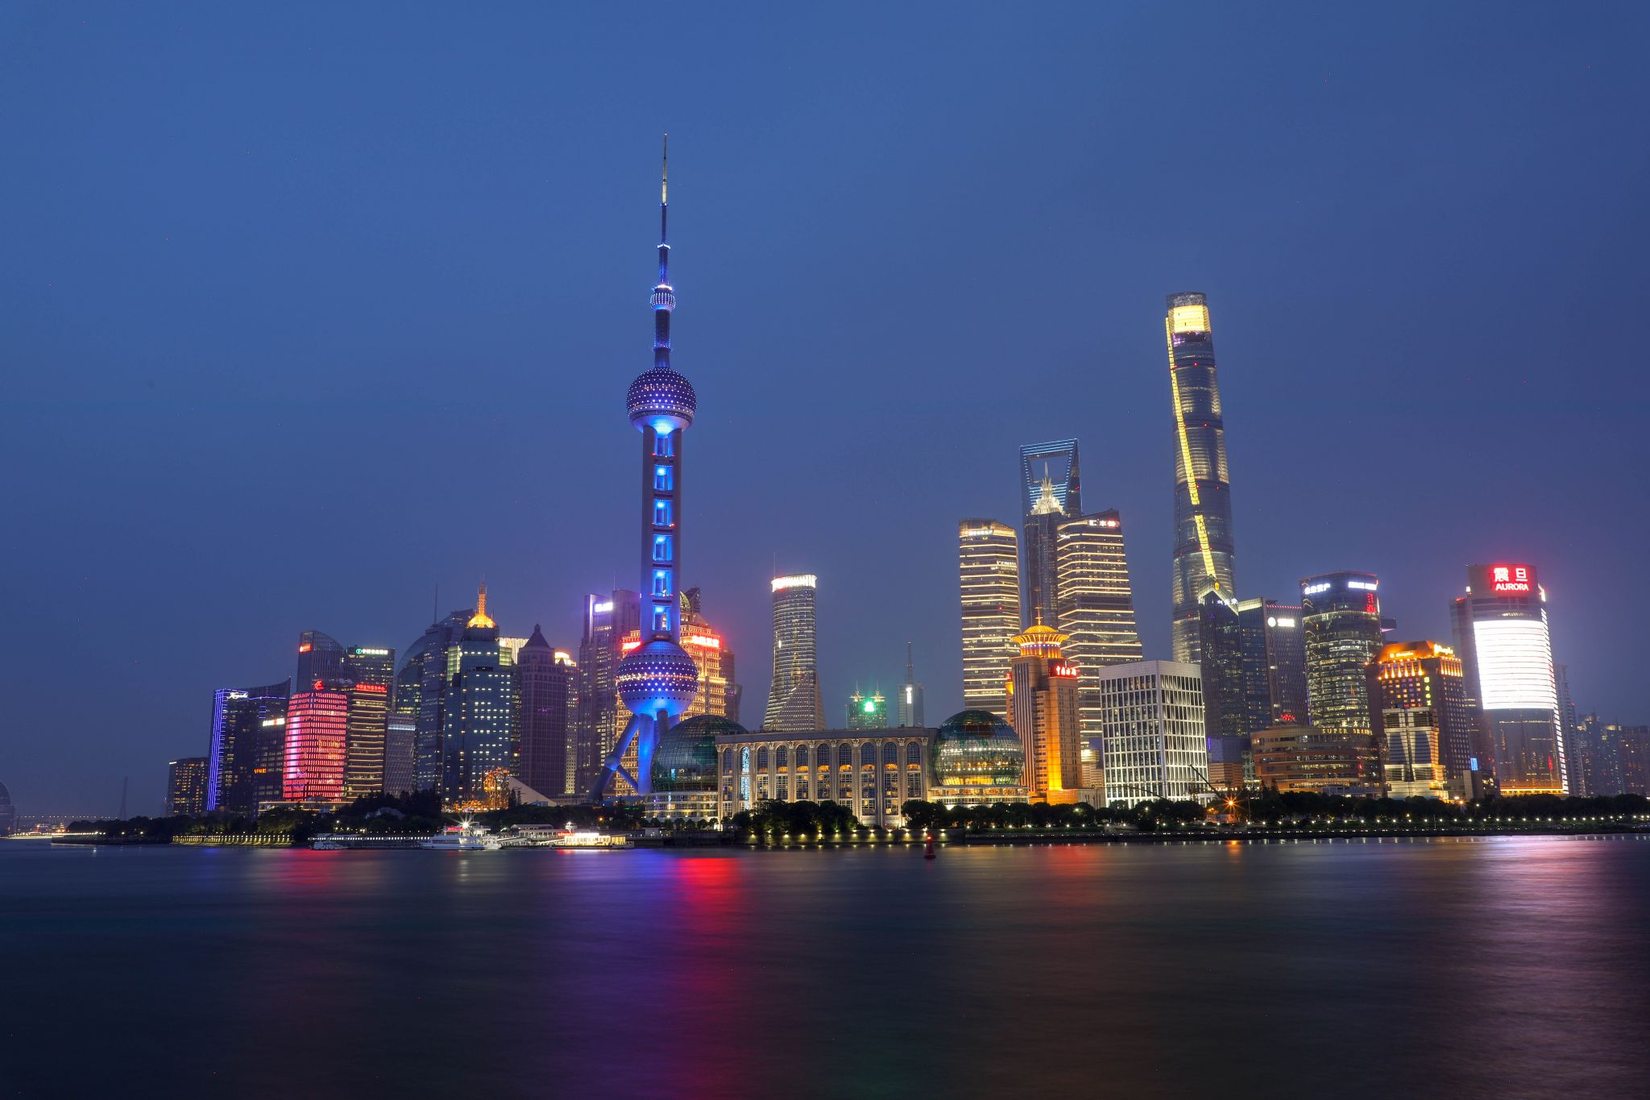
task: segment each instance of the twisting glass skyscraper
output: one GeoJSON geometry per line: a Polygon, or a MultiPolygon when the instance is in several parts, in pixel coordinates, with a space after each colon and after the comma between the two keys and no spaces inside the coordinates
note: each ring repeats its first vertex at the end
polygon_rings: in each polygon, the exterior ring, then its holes
{"type": "Polygon", "coordinates": [[[592,799],[599,802],[633,740],[636,746],[637,771],[624,777],[638,794],[651,794],[653,754],[660,734],[697,698],[698,674],[694,662],[679,644],[680,615],[678,597],[682,531],[683,438],[696,410],[696,395],[689,381],[671,366],[670,320],[676,302],[668,274],[668,160],[666,155],[661,174],[659,277],[651,297],[655,323],[654,365],[633,381],[626,396],[630,423],[642,434],[642,645],[621,659],[614,678],[618,694],[633,716],[592,784],[592,799]]]}
{"type": "Polygon", "coordinates": [[[1206,296],[1200,292],[1168,295],[1164,325],[1175,414],[1175,539],[1173,555],[1173,605],[1172,644],[1175,661],[1201,662],[1200,603],[1212,591],[1230,605],[1235,599],[1229,481],[1221,404],[1206,296]]]}

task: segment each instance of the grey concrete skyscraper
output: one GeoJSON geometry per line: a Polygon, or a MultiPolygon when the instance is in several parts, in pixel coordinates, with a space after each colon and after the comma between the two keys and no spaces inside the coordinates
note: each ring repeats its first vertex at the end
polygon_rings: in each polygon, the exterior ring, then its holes
{"type": "Polygon", "coordinates": [[[1200,618],[1203,598],[1211,592],[1230,605],[1235,602],[1230,492],[1221,403],[1206,296],[1198,292],[1168,295],[1164,326],[1174,410],[1175,440],[1175,537],[1173,555],[1173,596],[1172,647],[1176,661],[1202,662],[1200,618]]]}
{"type": "Polygon", "coordinates": [[[774,640],[772,678],[762,729],[770,731],[797,732],[825,729],[821,692],[818,680],[816,626],[816,576],[811,574],[776,577],[772,582],[774,640]]]}

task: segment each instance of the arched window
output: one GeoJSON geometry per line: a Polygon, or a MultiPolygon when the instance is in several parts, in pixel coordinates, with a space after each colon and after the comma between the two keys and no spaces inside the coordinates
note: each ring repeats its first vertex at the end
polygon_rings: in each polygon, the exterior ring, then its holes
{"type": "Polygon", "coordinates": [[[882,755],[882,762],[885,764],[892,764],[897,765],[899,760],[898,751],[898,745],[893,742],[887,742],[883,744],[882,755]]]}
{"type": "Polygon", "coordinates": [[[860,746],[860,763],[867,766],[874,765],[878,762],[878,753],[876,745],[867,741],[860,746]]]}
{"type": "Polygon", "coordinates": [[[733,748],[724,748],[722,756],[723,773],[731,774],[733,772],[734,760],[733,748]]]}
{"type": "Polygon", "coordinates": [[[796,748],[796,766],[800,768],[805,767],[809,764],[809,750],[807,745],[798,745],[796,748]]]}
{"type": "Polygon", "coordinates": [[[853,762],[853,746],[845,743],[838,747],[837,762],[838,766],[852,766],[853,762]]]}
{"type": "Polygon", "coordinates": [[[789,758],[788,746],[780,745],[775,748],[775,763],[776,767],[788,767],[789,762],[789,758]]]}
{"type": "Polygon", "coordinates": [[[906,755],[906,762],[909,764],[918,764],[922,763],[922,748],[920,743],[912,741],[907,744],[906,755]]]}
{"type": "Polygon", "coordinates": [[[756,759],[756,767],[758,771],[765,770],[769,767],[769,749],[765,746],[758,749],[756,759]]]}

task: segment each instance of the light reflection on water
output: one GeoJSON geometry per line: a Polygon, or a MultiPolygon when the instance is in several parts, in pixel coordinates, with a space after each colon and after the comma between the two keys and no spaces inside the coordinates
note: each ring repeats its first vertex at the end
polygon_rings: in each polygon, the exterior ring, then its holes
{"type": "Polygon", "coordinates": [[[142,1094],[136,1083],[232,1095],[543,1094],[852,1096],[1047,1091],[1274,1096],[1641,1094],[1650,1064],[1643,1033],[1650,1006],[1650,841],[1630,838],[950,848],[929,862],[914,848],[792,852],[336,852],[188,849],[69,850],[0,845],[0,964],[7,1017],[39,1021],[61,1013],[110,1023],[94,1032],[11,1024],[0,1029],[0,1095],[142,1094]]]}

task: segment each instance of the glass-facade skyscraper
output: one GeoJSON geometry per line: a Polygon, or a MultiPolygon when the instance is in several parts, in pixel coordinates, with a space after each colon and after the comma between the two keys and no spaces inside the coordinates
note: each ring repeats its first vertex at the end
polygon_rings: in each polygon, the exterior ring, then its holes
{"type": "Polygon", "coordinates": [[[288,700],[285,728],[285,748],[282,778],[283,801],[314,805],[337,805],[342,803],[346,760],[348,698],[341,681],[316,680],[306,685],[300,684],[288,700]]]}
{"type": "Polygon", "coordinates": [[[1022,571],[1022,626],[1036,621],[1039,611],[1044,624],[1054,624],[1057,614],[1057,577],[1056,536],[1059,525],[1067,518],[1081,515],[1081,488],[1077,439],[1065,439],[1021,446],[1019,451],[1024,560],[1022,571]]]}
{"type": "Polygon", "coordinates": [[[1175,421],[1175,537],[1173,555],[1173,597],[1172,644],[1175,661],[1202,662],[1200,615],[1203,598],[1212,591],[1229,604],[1235,600],[1230,489],[1221,405],[1207,301],[1202,293],[1169,294],[1164,322],[1175,421]]]}
{"type": "Polygon", "coordinates": [[[1078,678],[1081,737],[1086,741],[1096,741],[1101,735],[1098,689],[1100,671],[1108,665],[1142,660],[1143,650],[1137,631],[1121,520],[1118,511],[1111,510],[1063,521],[1056,531],[1056,616],[1042,624],[1055,626],[1066,636],[1062,641],[1064,660],[1075,666],[1078,678]]]}
{"type": "Polygon", "coordinates": [[[1385,644],[1370,671],[1372,712],[1383,753],[1384,777],[1391,798],[1467,796],[1471,793],[1473,714],[1467,703],[1462,662],[1450,648],[1433,641],[1385,644]]]}
{"type": "Polygon", "coordinates": [[[575,790],[588,790],[597,778],[608,744],[622,728],[615,676],[623,642],[632,631],[639,634],[641,615],[639,592],[617,588],[606,595],[588,594],[585,600],[578,660],[575,738],[575,790]]]}
{"type": "Polygon", "coordinates": [[[1301,583],[1304,647],[1310,724],[1331,738],[1346,737],[1353,765],[1342,786],[1378,794],[1383,784],[1370,699],[1369,670],[1384,645],[1377,576],[1365,572],[1339,572],[1304,578],[1301,583]]]}
{"type": "Polygon", "coordinates": [[[1535,567],[1525,562],[1469,565],[1467,594],[1457,599],[1451,610],[1458,649],[1481,714],[1481,745],[1491,760],[1498,789],[1504,794],[1568,794],[1564,740],[1546,611],[1546,593],[1538,581],[1535,567]]]}
{"type": "Polygon", "coordinates": [[[1307,724],[1308,714],[1304,645],[1300,620],[1302,608],[1268,599],[1252,599],[1238,602],[1238,614],[1242,653],[1245,722],[1247,734],[1278,725],[1307,724]]]}
{"type": "Polygon", "coordinates": [[[923,685],[916,680],[914,672],[914,661],[912,653],[912,644],[908,642],[905,678],[896,701],[896,726],[903,728],[920,727],[924,726],[924,708],[923,685]]]}
{"type": "Polygon", "coordinates": [[[567,795],[568,759],[574,741],[569,721],[577,671],[568,653],[552,649],[536,623],[532,634],[517,654],[518,700],[520,711],[518,722],[520,754],[519,777],[528,787],[547,797],[567,795]]]}
{"type": "Polygon", "coordinates": [[[395,650],[383,647],[352,646],[347,650],[343,663],[345,689],[349,697],[349,706],[344,799],[351,800],[380,793],[385,789],[385,750],[395,664],[395,650]]]}
{"type": "Polygon", "coordinates": [[[1019,653],[1013,639],[1021,631],[1019,568],[1017,539],[1015,528],[991,519],[963,519],[959,525],[959,565],[964,709],[986,711],[1006,722],[1008,717],[1007,683],[1013,658],[1019,653]]]}
{"type": "Polygon", "coordinates": [[[442,803],[461,806],[485,802],[504,777],[516,771],[516,681],[510,649],[500,645],[497,625],[487,612],[486,591],[483,585],[478,595],[477,607],[458,641],[446,649],[448,682],[444,708],[442,803]]]}
{"type": "Polygon", "coordinates": [[[773,659],[770,689],[762,726],[764,730],[780,732],[816,731],[825,728],[817,662],[816,605],[817,576],[810,574],[775,577],[771,583],[773,606],[773,659]]]}
{"type": "Polygon", "coordinates": [[[447,652],[462,634],[474,609],[455,610],[430,626],[408,648],[397,681],[395,704],[398,714],[404,717],[410,713],[414,720],[413,753],[414,790],[440,790],[443,781],[444,755],[442,742],[446,722],[445,713],[448,684],[447,652]]]}
{"type": "Polygon", "coordinates": [[[246,688],[225,688],[214,692],[212,728],[208,760],[205,809],[250,816],[257,813],[261,802],[279,801],[282,796],[280,779],[284,754],[285,720],[290,682],[283,680],[273,684],[246,688]]]}

